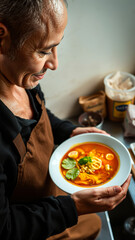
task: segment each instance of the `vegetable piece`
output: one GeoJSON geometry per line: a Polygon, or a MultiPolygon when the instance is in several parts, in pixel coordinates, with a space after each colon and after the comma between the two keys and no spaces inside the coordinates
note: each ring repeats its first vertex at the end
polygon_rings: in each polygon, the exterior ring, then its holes
{"type": "Polygon", "coordinates": [[[86,156],[82,158],[77,162],[81,165],[84,165],[88,162],[92,162],[92,158],[88,156],[86,156]]]}
{"type": "Polygon", "coordinates": [[[69,170],[66,172],[66,178],[69,179],[73,180],[76,179],[80,172],[78,168],[73,168],[69,170]]]}
{"type": "Polygon", "coordinates": [[[113,160],[114,159],[114,155],[112,153],[108,153],[107,155],[106,153],[106,159],[109,160],[113,160]]]}
{"type": "Polygon", "coordinates": [[[73,159],[66,158],[68,159],[64,159],[62,162],[62,167],[65,169],[73,169],[71,168],[75,167],[76,163],[77,162],[73,159]]]}
{"type": "Polygon", "coordinates": [[[105,165],[105,170],[108,171],[112,170],[112,167],[108,164],[105,165]]]}
{"type": "Polygon", "coordinates": [[[86,154],[85,153],[85,151],[84,150],[80,148],[76,148],[76,152],[77,151],[82,155],[86,154]]]}
{"type": "Polygon", "coordinates": [[[68,153],[68,157],[75,159],[78,157],[78,152],[76,151],[72,151],[68,153]]]}

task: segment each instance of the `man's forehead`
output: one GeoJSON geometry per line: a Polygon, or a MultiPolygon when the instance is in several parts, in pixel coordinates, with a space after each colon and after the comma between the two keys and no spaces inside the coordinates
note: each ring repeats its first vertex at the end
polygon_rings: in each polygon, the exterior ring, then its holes
{"type": "MultiPolygon", "coordinates": [[[[42,14],[42,23],[39,27],[32,35],[30,39],[29,38],[30,42],[27,44],[31,43],[30,44],[34,45],[34,48],[49,48],[49,45],[51,49],[51,45],[58,45],[63,37],[65,27],[67,20],[67,12],[66,14],[65,9],[63,6],[63,11],[60,12],[62,13],[57,14],[57,12],[52,10],[46,14],[46,13],[45,9],[42,14]]],[[[53,2],[62,2],[59,0],[53,0],[53,2]]],[[[57,9],[56,7],[55,10],[57,9]]]]}
{"type": "MultiPolygon", "coordinates": [[[[53,10],[49,13],[46,15],[45,13],[43,14],[42,27],[40,31],[41,42],[43,41],[47,43],[49,41],[50,43],[50,39],[52,42],[52,37],[53,35],[56,40],[55,43],[59,43],[63,37],[63,33],[61,36],[60,34],[65,28],[65,27],[67,23],[67,10],[65,4],[63,6],[63,0],[62,3],[60,7],[53,8],[53,10]],[[58,35],[58,40],[57,38],[58,35]],[[56,11],[57,10],[59,11],[56,11]]],[[[55,2],[62,2],[59,0],[52,0],[55,2]]],[[[53,42],[52,44],[54,44],[53,42]]]]}
{"type": "Polygon", "coordinates": [[[59,33],[55,32],[55,28],[53,31],[48,31],[48,28],[47,31],[42,29],[41,28],[39,32],[39,30],[34,33],[29,40],[28,40],[26,45],[27,45],[31,46],[30,45],[34,47],[34,49],[47,49],[45,50],[52,48],[56,46],[60,43],[64,36],[63,37],[64,32],[63,31],[59,33]]]}
{"type": "Polygon", "coordinates": [[[56,27],[60,25],[63,17],[64,16],[66,7],[63,0],[53,0],[49,1],[47,0],[48,4],[45,4],[44,9],[43,7],[42,18],[44,19],[42,19],[45,25],[49,24],[48,25],[47,27],[52,28],[50,27],[54,25],[56,27]]]}

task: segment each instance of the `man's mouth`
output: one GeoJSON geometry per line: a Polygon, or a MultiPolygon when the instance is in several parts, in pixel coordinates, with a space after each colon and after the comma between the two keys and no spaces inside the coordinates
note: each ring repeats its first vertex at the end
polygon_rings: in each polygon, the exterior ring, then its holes
{"type": "Polygon", "coordinates": [[[47,70],[48,69],[45,69],[43,70],[38,73],[31,75],[37,78],[38,79],[42,79],[44,76],[47,70]]]}

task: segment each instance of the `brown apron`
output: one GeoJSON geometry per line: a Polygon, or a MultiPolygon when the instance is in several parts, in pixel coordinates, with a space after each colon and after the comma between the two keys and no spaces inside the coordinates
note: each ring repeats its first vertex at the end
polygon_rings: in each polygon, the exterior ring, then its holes
{"type": "MultiPolygon", "coordinates": [[[[20,155],[21,160],[18,166],[18,176],[17,183],[11,198],[11,201],[16,202],[16,201],[20,202],[25,201],[27,202],[39,199],[45,196],[49,196],[51,195],[56,196],[61,194],[63,195],[67,194],[57,188],[50,178],[48,171],[49,160],[53,151],[54,147],[53,137],[50,123],[47,114],[44,104],[44,101],[41,101],[37,93],[36,97],[38,101],[41,105],[42,113],[40,118],[37,124],[32,131],[26,147],[20,134],[14,139],[14,143],[20,155]]],[[[74,240],[85,239],[86,237],[99,232],[101,224],[99,220],[95,215],[86,215],[80,217],[79,222],[81,225],[77,225],[71,228],[64,231],[63,233],[50,237],[51,240],[56,239],[70,240],[72,239],[74,240]],[[91,233],[90,227],[94,224],[94,229],[91,233]],[[83,228],[86,231],[78,231],[83,228]],[[83,225],[88,226],[87,230],[83,225]],[[94,222],[95,216],[97,221],[94,222]]],[[[94,239],[93,237],[88,239],[94,239]]]]}
{"type": "Polygon", "coordinates": [[[49,176],[48,172],[48,168],[49,160],[53,151],[54,145],[52,132],[49,120],[44,105],[44,101],[41,101],[38,95],[36,95],[37,101],[41,104],[42,112],[41,116],[37,124],[32,131],[26,147],[25,146],[22,138],[20,134],[14,139],[14,143],[19,152],[21,156],[21,161],[18,166],[18,177],[16,187],[13,193],[12,197],[12,201],[30,201],[34,199],[38,199],[44,196],[55,195],[56,187],[52,182],[49,176]]]}

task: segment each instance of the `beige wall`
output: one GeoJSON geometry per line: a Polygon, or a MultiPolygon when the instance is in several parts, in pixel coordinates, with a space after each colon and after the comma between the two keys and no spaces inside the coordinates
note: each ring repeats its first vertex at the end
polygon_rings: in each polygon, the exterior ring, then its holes
{"type": "Polygon", "coordinates": [[[55,72],[48,71],[41,83],[41,85],[46,97],[46,104],[48,108],[58,116],[62,118],[76,116],[80,112],[80,108],[78,101],[79,96],[92,94],[103,87],[103,82],[104,76],[111,72],[119,70],[135,73],[135,0],[68,0],[68,24],[64,34],[64,38],[58,48],[59,67],[55,72]]]}

